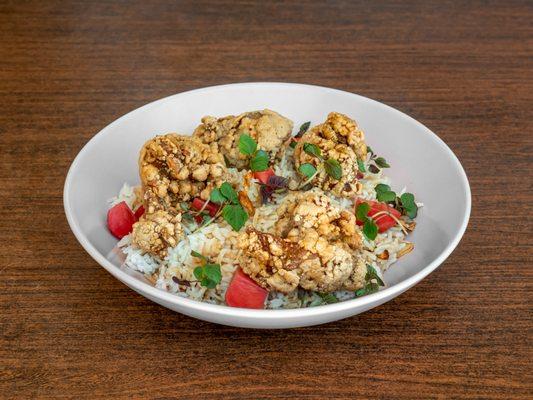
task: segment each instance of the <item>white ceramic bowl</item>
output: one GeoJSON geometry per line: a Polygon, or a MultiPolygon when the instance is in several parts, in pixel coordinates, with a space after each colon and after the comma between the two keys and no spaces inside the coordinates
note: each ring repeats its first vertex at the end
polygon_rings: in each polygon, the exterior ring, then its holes
{"type": "Polygon", "coordinates": [[[414,285],[438,267],[450,254],[458,244],[467,226],[471,204],[470,188],[464,170],[456,157],[443,141],[427,128],[412,118],[384,104],[354,94],[327,88],[300,84],[278,83],[242,83],[204,88],[174,95],[151,103],[131,112],[108,125],[87,143],[71,165],[64,187],[64,207],[69,224],[78,241],[95,260],[120,281],[147,298],[178,312],[204,320],[227,325],[260,328],[282,328],[306,326],[329,322],[361,313],[394,298],[414,285]],[[293,120],[296,126],[309,119],[314,124],[322,122],[330,111],[337,111],[353,117],[364,130],[368,144],[380,155],[384,156],[392,167],[385,172],[393,181],[393,189],[399,190],[405,186],[425,205],[418,214],[416,231],[409,238],[415,245],[414,251],[392,266],[384,275],[388,288],[368,296],[334,304],[303,309],[285,310],[249,310],[209,304],[186,299],[155,288],[138,273],[121,268],[120,258],[112,251],[117,241],[106,229],[107,200],[117,194],[124,181],[134,185],[139,182],[137,164],[139,150],[146,140],[156,135],[171,132],[190,134],[204,115],[224,116],[264,108],[272,109],[293,120]]]}

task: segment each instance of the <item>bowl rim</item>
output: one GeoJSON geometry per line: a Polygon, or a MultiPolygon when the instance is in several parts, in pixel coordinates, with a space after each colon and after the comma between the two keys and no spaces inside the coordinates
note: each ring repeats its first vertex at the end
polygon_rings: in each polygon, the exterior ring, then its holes
{"type": "Polygon", "coordinates": [[[339,313],[354,308],[362,308],[371,304],[380,304],[400,294],[423,279],[443,263],[457,246],[466,230],[471,212],[471,191],[467,176],[458,158],[442,139],[420,122],[406,114],[384,103],[353,93],[342,90],[316,85],[282,82],[248,82],[244,83],[232,83],[205,87],[178,93],[150,102],[131,111],[115,120],[102,129],[88,141],[78,153],[69,168],[64,184],[63,197],[64,209],[68,223],[77,240],[92,258],[118,280],[141,294],[145,294],[162,302],[173,303],[179,308],[190,309],[205,313],[222,316],[262,320],[273,320],[322,316],[329,314],[339,313]],[[262,310],[238,308],[202,302],[180,296],[161,290],[130,275],[113,264],[93,246],[84,234],[74,216],[69,196],[70,188],[74,173],[84,154],[97,145],[104,136],[108,135],[115,125],[141,111],[145,112],[176,97],[186,94],[207,92],[236,86],[249,87],[271,86],[308,88],[357,97],[359,101],[379,104],[390,111],[410,120],[420,127],[426,134],[430,135],[441,148],[449,156],[456,167],[465,190],[464,201],[466,205],[460,228],[446,247],[435,259],[416,274],[394,285],[369,295],[332,304],[306,308],[262,310]]]}

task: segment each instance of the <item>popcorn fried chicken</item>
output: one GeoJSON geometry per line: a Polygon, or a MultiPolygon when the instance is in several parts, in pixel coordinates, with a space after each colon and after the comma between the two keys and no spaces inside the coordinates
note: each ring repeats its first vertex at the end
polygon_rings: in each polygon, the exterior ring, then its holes
{"type": "Polygon", "coordinates": [[[319,172],[313,180],[313,184],[340,197],[352,197],[359,191],[361,186],[357,180],[358,165],[356,161],[366,159],[367,150],[363,133],[352,119],[340,113],[332,112],[328,116],[325,122],[314,127],[307,131],[298,142],[294,151],[295,166],[297,170],[303,163],[309,163],[318,168],[321,163],[319,159],[305,152],[304,147],[305,143],[310,143],[319,147],[325,160],[334,159],[339,163],[342,169],[342,176],[340,180],[336,180],[328,175],[325,170],[319,168],[319,172]]]}
{"type": "Polygon", "coordinates": [[[218,152],[217,145],[210,146],[202,143],[198,140],[190,137],[173,134],[169,134],[161,136],[157,136],[146,143],[141,150],[139,161],[139,165],[145,213],[133,228],[132,242],[149,254],[164,255],[168,246],[175,246],[182,235],[180,202],[191,200],[195,196],[205,200],[209,198],[211,190],[222,183],[227,172],[222,155],[218,152]]]}
{"type": "Polygon", "coordinates": [[[216,143],[228,162],[228,166],[232,166],[241,169],[245,168],[248,164],[248,157],[240,153],[238,146],[239,138],[241,134],[247,134],[254,138],[258,145],[258,148],[264,150],[269,153],[270,158],[273,159],[277,156],[282,148],[283,143],[290,137],[293,127],[292,121],[271,110],[266,109],[261,111],[246,112],[237,116],[232,115],[220,118],[209,116],[202,118],[202,124],[197,127],[193,135],[204,143],[211,145],[211,144],[216,143]]]}
{"type": "Polygon", "coordinates": [[[355,216],[351,213],[334,206],[329,198],[318,190],[308,192],[288,195],[277,210],[279,218],[273,235],[249,229],[240,236],[239,240],[243,255],[241,259],[241,268],[253,279],[267,289],[288,293],[299,287],[303,289],[327,293],[342,290],[356,290],[364,285],[366,269],[359,252],[362,244],[360,232],[356,225],[355,216]]]}

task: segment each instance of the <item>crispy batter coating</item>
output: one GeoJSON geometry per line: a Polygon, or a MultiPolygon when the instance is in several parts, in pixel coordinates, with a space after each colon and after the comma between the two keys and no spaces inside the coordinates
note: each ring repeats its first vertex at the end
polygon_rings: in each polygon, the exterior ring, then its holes
{"type": "MultiPolygon", "coordinates": [[[[279,218],[276,224],[275,234],[293,241],[298,241],[306,248],[312,251],[315,250],[302,240],[309,230],[316,232],[321,241],[346,243],[351,249],[356,250],[360,248],[362,243],[360,231],[356,224],[356,219],[354,213],[336,207],[328,196],[318,189],[306,192],[289,194],[283,201],[276,211],[279,218]]],[[[327,254],[322,255],[327,258],[327,254]]]]}
{"type": "Polygon", "coordinates": [[[146,143],[140,152],[139,165],[145,211],[139,222],[134,225],[132,240],[138,247],[151,254],[163,256],[168,246],[175,246],[182,235],[180,202],[188,201],[195,197],[208,198],[212,189],[222,183],[227,172],[222,156],[217,150],[216,144],[210,146],[202,143],[198,140],[190,137],[173,134],[169,134],[161,136],[157,136],[146,143]]]}
{"type": "Polygon", "coordinates": [[[252,228],[249,228],[239,235],[238,247],[244,251],[240,261],[240,265],[244,272],[257,282],[263,287],[272,290],[288,293],[296,289],[300,282],[303,269],[316,269],[320,267],[320,263],[317,256],[307,251],[297,244],[280,238],[270,234],[260,232],[252,228]]]}
{"type": "Polygon", "coordinates": [[[179,210],[178,204],[183,201],[188,201],[195,197],[200,197],[205,200],[209,198],[211,190],[222,183],[227,172],[222,155],[218,152],[216,144],[212,146],[207,145],[194,138],[172,134],[157,136],[146,143],[141,150],[139,161],[140,176],[144,192],[144,196],[148,214],[158,209],[170,210],[175,209],[179,210]]]}
{"type": "Polygon", "coordinates": [[[318,190],[304,193],[292,194],[284,199],[277,211],[279,219],[275,227],[275,235],[248,230],[240,236],[240,246],[244,250],[241,265],[244,271],[262,286],[268,289],[288,293],[300,286],[304,289],[326,293],[341,290],[355,290],[363,286],[366,270],[364,263],[359,255],[361,244],[361,236],[353,214],[335,207],[329,198],[318,190]]]}
{"type": "Polygon", "coordinates": [[[301,164],[309,163],[317,167],[321,163],[318,159],[306,153],[303,149],[305,143],[312,143],[320,148],[323,156],[326,160],[331,158],[338,161],[342,168],[342,176],[341,180],[335,180],[326,173],[324,169],[319,169],[319,172],[312,182],[315,185],[340,197],[352,197],[359,191],[361,186],[357,181],[358,164],[356,159],[365,160],[367,151],[363,133],[358,127],[355,121],[340,113],[332,112],[328,116],[325,122],[314,127],[305,133],[299,141],[294,151],[295,165],[297,171],[301,164]]]}
{"type": "Polygon", "coordinates": [[[137,247],[146,252],[155,255],[164,256],[167,248],[175,246],[183,233],[181,223],[181,214],[173,215],[165,210],[159,210],[149,214],[145,213],[141,219],[133,225],[132,240],[137,247]]]}
{"type": "Polygon", "coordinates": [[[202,123],[196,129],[193,136],[199,138],[202,142],[210,145],[214,143],[218,144],[221,153],[225,156],[229,166],[233,166],[243,170],[248,164],[248,157],[240,153],[238,147],[238,141],[241,134],[246,133],[256,140],[259,148],[268,152],[271,159],[274,159],[281,151],[283,143],[290,137],[293,127],[292,121],[271,110],[266,109],[261,111],[246,112],[237,116],[232,115],[220,118],[209,116],[202,118],[202,123]]]}

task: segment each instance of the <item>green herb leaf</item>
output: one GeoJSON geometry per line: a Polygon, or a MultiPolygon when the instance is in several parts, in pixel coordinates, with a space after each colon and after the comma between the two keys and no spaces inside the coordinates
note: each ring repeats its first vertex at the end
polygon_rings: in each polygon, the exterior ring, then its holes
{"type": "Polygon", "coordinates": [[[207,264],[195,268],[193,272],[194,276],[199,280],[201,285],[207,288],[212,289],[216,287],[221,281],[222,276],[219,264],[207,264]]]}
{"type": "Polygon", "coordinates": [[[366,172],[365,164],[364,164],[363,160],[357,159],[358,169],[361,172],[366,172]]]}
{"type": "Polygon", "coordinates": [[[380,192],[377,192],[377,200],[383,202],[394,202],[396,198],[396,193],[392,191],[384,191],[380,192]]]}
{"type": "Polygon", "coordinates": [[[359,204],[358,204],[356,208],[356,218],[358,221],[365,222],[367,219],[368,212],[370,211],[370,206],[367,202],[363,202],[359,204]]]}
{"type": "Polygon", "coordinates": [[[199,280],[202,280],[204,277],[203,270],[202,266],[197,266],[193,271],[194,276],[199,280]]]}
{"type": "Polygon", "coordinates": [[[297,143],[297,141],[295,140],[291,140],[290,145],[289,143],[290,148],[294,149],[296,147],[297,143]]]}
{"type": "Polygon", "coordinates": [[[367,265],[367,272],[365,276],[365,280],[368,281],[370,281],[374,279],[378,282],[379,286],[385,286],[384,282],[382,280],[379,276],[375,268],[372,266],[368,264],[367,265]]]}
{"type": "Polygon", "coordinates": [[[376,185],[375,188],[374,187],[376,193],[391,191],[391,187],[388,185],[380,183],[381,184],[376,185]]]}
{"type": "Polygon", "coordinates": [[[377,197],[378,201],[387,202],[395,202],[396,198],[396,193],[392,191],[391,190],[390,186],[385,184],[379,184],[375,186],[375,190],[377,197]]]}
{"type": "Polygon", "coordinates": [[[263,150],[258,150],[252,158],[251,157],[250,164],[250,169],[255,172],[266,171],[269,167],[269,157],[267,152],[263,150]]]}
{"type": "Polygon", "coordinates": [[[257,148],[257,144],[254,139],[250,136],[246,134],[241,134],[239,138],[238,146],[241,153],[247,155],[253,155],[255,152],[257,148]]]}
{"type": "Polygon", "coordinates": [[[222,276],[220,266],[219,264],[207,264],[202,267],[204,268],[203,269],[204,277],[207,278],[207,284],[203,286],[205,286],[209,288],[214,288],[218,284],[221,282],[222,276]]]}
{"type": "Polygon", "coordinates": [[[374,240],[376,237],[378,232],[378,228],[376,224],[371,218],[367,218],[363,226],[363,234],[370,240],[374,240]]]}
{"type": "Polygon", "coordinates": [[[340,180],[342,177],[343,172],[341,166],[337,160],[331,158],[327,160],[326,160],[324,164],[324,167],[327,174],[331,177],[336,180],[340,180]]]}
{"type": "Polygon", "coordinates": [[[322,159],[322,155],[321,150],[319,147],[314,144],[310,143],[304,143],[303,148],[304,151],[308,154],[316,157],[320,159],[322,159]]]}
{"type": "Polygon", "coordinates": [[[378,291],[380,286],[385,286],[384,282],[382,281],[374,267],[368,264],[367,265],[367,271],[365,277],[365,285],[363,288],[359,289],[354,293],[358,297],[369,294],[374,293],[378,291]],[[377,282],[372,282],[375,280],[377,282]]]}
{"type": "Polygon", "coordinates": [[[197,252],[193,250],[191,252],[191,256],[202,259],[203,261],[207,262],[208,260],[208,258],[197,252]]]}
{"type": "Polygon", "coordinates": [[[182,218],[183,222],[187,222],[190,223],[194,222],[194,218],[193,217],[189,212],[186,212],[182,214],[182,218]]]}
{"type": "Polygon", "coordinates": [[[183,211],[187,211],[191,208],[190,207],[189,203],[185,202],[181,202],[183,203],[180,203],[180,207],[183,211]]]}
{"type": "Polygon", "coordinates": [[[224,182],[220,187],[220,193],[229,201],[233,204],[237,204],[239,203],[238,196],[236,192],[233,188],[228,182],[224,182]]]}
{"type": "Polygon", "coordinates": [[[331,293],[318,293],[318,294],[322,299],[324,304],[331,304],[336,303],[339,301],[335,295],[331,293]]]}
{"type": "Polygon", "coordinates": [[[301,174],[305,176],[309,179],[310,178],[315,174],[317,170],[316,169],[312,164],[308,163],[303,163],[305,164],[300,165],[299,169],[298,169],[301,174]]]}
{"type": "Polygon", "coordinates": [[[309,129],[311,122],[309,121],[307,121],[300,126],[299,131],[296,136],[296,137],[300,137],[309,129]]]}
{"type": "Polygon", "coordinates": [[[378,157],[374,160],[377,165],[382,168],[389,168],[390,166],[383,157],[378,157]]]}
{"type": "Polygon", "coordinates": [[[224,195],[222,193],[219,188],[214,188],[216,189],[213,189],[210,195],[210,201],[214,203],[221,204],[226,201],[226,199],[224,195]]]}
{"type": "Polygon", "coordinates": [[[248,215],[244,209],[240,204],[235,205],[225,205],[222,211],[222,216],[235,231],[239,231],[244,225],[248,219],[248,215]]]}
{"type": "Polygon", "coordinates": [[[373,155],[374,153],[371,147],[367,145],[367,152],[371,154],[369,155],[373,155]]]}
{"type": "Polygon", "coordinates": [[[414,197],[414,195],[410,193],[405,193],[400,196],[400,198],[402,207],[404,212],[408,217],[412,219],[416,218],[418,210],[418,206],[416,204],[414,197]]]}

